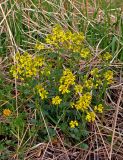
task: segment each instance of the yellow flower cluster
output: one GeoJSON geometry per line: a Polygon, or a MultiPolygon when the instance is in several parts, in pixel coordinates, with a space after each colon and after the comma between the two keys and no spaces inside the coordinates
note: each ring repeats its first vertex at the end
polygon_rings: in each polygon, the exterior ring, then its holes
{"type": "Polygon", "coordinates": [[[56,96],[52,98],[52,104],[57,105],[59,105],[60,104],[62,100],[59,96],[56,96]]]}
{"type": "Polygon", "coordinates": [[[112,59],[112,57],[111,53],[107,52],[105,53],[103,53],[101,57],[104,61],[108,61],[112,59]]]}
{"type": "Polygon", "coordinates": [[[42,100],[47,98],[48,93],[42,86],[42,84],[37,84],[39,85],[35,85],[37,86],[35,87],[42,100]]]}
{"type": "Polygon", "coordinates": [[[113,71],[109,70],[108,70],[104,73],[104,77],[107,82],[107,84],[111,84],[113,81],[113,71]]]}
{"type": "Polygon", "coordinates": [[[15,57],[16,61],[16,64],[12,66],[10,72],[12,73],[13,77],[18,78],[22,78],[20,79],[27,78],[33,77],[37,75],[38,72],[39,74],[40,68],[41,67],[44,65],[44,59],[42,57],[38,56],[33,56],[30,54],[26,52],[24,54],[20,55],[20,53],[17,53],[15,57]]]}
{"type": "Polygon", "coordinates": [[[46,39],[46,43],[52,45],[57,48],[59,48],[61,44],[64,44],[62,43],[66,41],[66,39],[65,32],[63,31],[60,25],[56,25],[52,30],[52,33],[47,35],[46,39]]]}
{"type": "Polygon", "coordinates": [[[90,57],[91,54],[89,49],[88,48],[84,48],[84,42],[85,38],[82,32],[76,33],[78,32],[73,33],[69,30],[64,31],[62,27],[60,25],[56,25],[52,30],[52,33],[47,35],[46,39],[45,39],[47,44],[48,44],[56,48],[57,49],[63,48],[64,49],[71,50],[69,51],[80,53],[80,55],[82,58],[86,58],[90,57]]]}
{"type": "Polygon", "coordinates": [[[80,51],[80,56],[85,59],[86,59],[91,56],[90,50],[87,48],[85,48],[80,51]]]}
{"type": "Polygon", "coordinates": [[[70,128],[74,128],[78,126],[78,122],[75,120],[73,121],[72,119],[69,124],[70,126],[70,128]]]}
{"type": "Polygon", "coordinates": [[[83,89],[82,85],[78,84],[76,85],[75,85],[74,89],[77,95],[79,92],[79,94],[82,93],[83,89]]]}
{"type": "Polygon", "coordinates": [[[83,34],[84,33],[72,33],[70,30],[64,31],[61,26],[57,24],[52,30],[52,33],[47,35],[49,36],[46,37],[46,43],[54,46],[58,48],[59,47],[62,45],[62,47],[67,47],[68,45],[68,48],[73,50],[75,48],[71,46],[75,45],[73,46],[77,45],[81,45],[85,38],[83,34]]]}
{"type": "Polygon", "coordinates": [[[45,45],[43,44],[36,43],[35,48],[35,49],[40,51],[41,50],[45,49],[45,45]]]}
{"type": "Polygon", "coordinates": [[[96,117],[95,113],[93,112],[87,112],[86,119],[88,122],[94,122],[96,117]]]}
{"type": "Polygon", "coordinates": [[[91,75],[96,76],[97,77],[99,70],[98,68],[95,68],[91,70],[91,75]]]}
{"type": "Polygon", "coordinates": [[[94,107],[94,111],[96,112],[97,110],[97,112],[102,113],[103,111],[103,106],[104,105],[100,104],[99,105],[94,107]]]}
{"type": "Polygon", "coordinates": [[[88,89],[91,89],[93,86],[93,79],[91,78],[87,80],[86,80],[84,84],[84,87],[88,89]]]}
{"type": "Polygon", "coordinates": [[[65,69],[63,72],[63,76],[61,77],[60,82],[59,91],[63,94],[71,92],[68,90],[70,89],[68,89],[70,85],[74,85],[75,83],[75,75],[73,75],[73,73],[69,70],[71,69],[65,69]]]}
{"type": "Polygon", "coordinates": [[[9,109],[4,109],[3,111],[3,115],[6,117],[10,116],[11,112],[11,110],[9,109]]]}
{"type": "Polygon", "coordinates": [[[70,104],[71,108],[75,109],[74,108],[83,112],[85,112],[86,116],[85,115],[85,120],[88,122],[94,122],[96,117],[96,114],[94,113],[99,112],[97,113],[102,113],[104,108],[102,104],[100,104],[96,106],[94,106],[94,110],[95,112],[89,111],[91,109],[89,109],[91,105],[92,96],[91,95],[89,92],[86,93],[82,95],[80,95],[79,100],[74,103],[75,102],[71,102],[70,104]]]}
{"type": "Polygon", "coordinates": [[[92,97],[90,93],[88,92],[80,96],[79,100],[74,104],[76,105],[74,105],[77,110],[80,110],[84,112],[85,111],[87,111],[91,103],[92,97]]]}
{"type": "Polygon", "coordinates": [[[96,83],[94,87],[96,88],[100,86],[101,84],[102,86],[102,80],[98,79],[97,81],[96,79],[96,83]]]}

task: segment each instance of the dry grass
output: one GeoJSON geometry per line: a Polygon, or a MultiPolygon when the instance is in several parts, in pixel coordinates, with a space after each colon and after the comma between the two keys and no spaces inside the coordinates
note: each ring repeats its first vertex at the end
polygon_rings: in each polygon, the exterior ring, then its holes
{"type": "MultiPolygon", "coordinates": [[[[112,39],[112,49],[114,57],[110,64],[115,71],[115,83],[106,91],[106,95],[104,100],[107,105],[111,106],[111,108],[108,112],[106,111],[101,119],[97,119],[94,124],[88,126],[90,132],[88,138],[80,142],[74,146],[65,141],[65,138],[60,129],[54,127],[57,134],[57,138],[53,140],[51,138],[47,128],[47,124],[42,114],[43,121],[45,125],[47,132],[49,135],[49,143],[35,141],[35,137],[29,137],[26,142],[24,139],[26,134],[30,129],[30,124],[28,123],[22,137],[19,136],[20,132],[18,129],[16,135],[12,134],[17,138],[17,151],[9,155],[9,160],[21,160],[18,156],[18,150],[26,144],[28,143],[28,147],[24,148],[24,155],[22,159],[27,160],[98,160],[122,160],[123,158],[123,87],[123,62],[118,57],[119,53],[123,54],[121,51],[123,46],[122,39],[122,22],[121,13],[122,7],[119,2],[117,7],[110,10],[112,13],[108,12],[109,9],[103,7],[98,3],[99,1],[90,3],[90,1],[86,1],[86,4],[82,1],[69,0],[67,1],[59,1],[59,5],[55,0],[50,1],[46,0],[47,4],[42,4],[42,1],[38,1],[38,4],[30,0],[23,3],[18,0],[14,1],[2,0],[0,6],[0,39],[3,40],[0,44],[0,71],[4,76],[7,84],[14,84],[14,91],[13,98],[16,102],[16,116],[18,117],[20,105],[18,101],[19,93],[17,89],[18,83],[15,78],[14,82],[8,77],[6,73],[8,73],[7,69],[9,65],[8,62],[8,58],[15,55],[17,51],[23,52],[26,50],[33,52],[32,47],[36,42],[40,38],[51,31],[52,24],[58,23],[62,24],[66,28],[72,28],[72,30],[78,31],[78,23],[82,27],[82,31],[85,31],[85,35],[87,35],[88,41],[90,45],[91,50],[97,55],[101,54],[102,50],[101,46],[104,41],[103,40],[107,41],[109,40],[106,36],[110,38],[110,34],[115,37],[114,42],[112,39]],[[98,35],[95,44],[91,43],[91,38],[94,42],[94,36],[90,37],[89,33],[90,29],[94,29],[99,30],[95,24],[100,24],[102,25],[107,23],[109,25],[109,29],[99,31],[94,33],[98,35]],[[79,147],[83,142],[88,144],[88,148],[83,149],[79,147]],[[101,37],[98,33],[103,32],[101,37]],[[119,17],[119,23],[117,21],[119,17]],[[4,40],[4,34],[6,35],[4,40]],[[32,141],[31,143],[30,138],[32,141]]],[[[9,101],[3,101],[0,103],[0,107],[6,105],[9,101]]],[[[28,118],[36,117],[36,114],[30,111],[30,117],[28,118]]],[[[0,115],[1,122],[8,123],[4,118],[0,115]]],[[[108,46],[108,44],[103,45],[104,51],[108,46]]],[[[33,101],[29,96],[26,101],[33,101]]],[[[113,4],[116,5],[116,0],[113,4]]],[[[94,61],[95,64],[99,62],[94,61]]],[[[3,139],[0,137],[2,142],[3,139]]],[[[1,150],[0,154],[2,154],[1,150]]]]}

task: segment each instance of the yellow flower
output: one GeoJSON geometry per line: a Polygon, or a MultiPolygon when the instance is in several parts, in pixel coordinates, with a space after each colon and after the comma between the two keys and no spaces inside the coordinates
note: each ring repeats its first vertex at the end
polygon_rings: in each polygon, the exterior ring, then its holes
{"type": "Polygon", "coordinates": [[[110,84],[113,82],[113,72],[110,70],[109,70],[104,73],[104,77],[109,85],[110,84]]]}
{"type": "Polygon", "coordinates": [[[47,98],[47,95],[48,93],[45,89],[41,89],[43,90],[39,92],[39,94],[42,100],[47,98]]]}
{"type": "Polygon", "coordinates": [[[91,75],[96,76],[98,74],[99,70],[98,68],[93,68],[95,69],[91,70],[91,75]]]}
{"type": "Polygon", "coordinates": [[[91,89],[93,86],[93,79],[91,77],[90,79],[85,81],[84,87],[88,88],[86,89],[91,89]]]}
{"type": "Polygon", "coordinates": [[[92,95],[91,97],[90,93],[86,92],[88,93],[83,94],[85,95],[80,96],[79,100],[76,102],[75,107],[77,110],[80,110],[84,112],[85,110],[86,112],[88,108],[91,103],[92,95]]]}
{"type": "Polygon", "coordinates": [[[59,87],[59,91],[63,93],[61,94],[68,93],[70,92],[68,88],[70,88],[68,87],[75,84],[75,77],[71,71],[69,70],[71,69],[66,69],[63,71],[63,75],[60,79],[60,83],[61,85],[59,87]]]}
{"type": "Polygon", "coordinates": [[[35,47],[35,49],[40,50],[38,51],[45,49],[45,48],[44,44],[36,44],[35,47]]]}
{"type": "Polygon", "coordinates": [[[90,50],[87,48],[83,49],[82,49],[80,53],[80,56],[85,59],[90,57],[91,55],[90,50]]]}
{"type": "Polygon", "coordinates": [[[42,100],[47,98],[48,93],[42,86],[42,84],[37,84],[39,85],[35,85],[37,86],[35,87],[40,96],[42,100]]]}
{"type": "Polygon", "coordinates": [[[99,87],[102,83],[102,79],[101,81],[100,79],[96,81],[95,88],[99,87]]]}
{"type": "Polygon", "coordinates": [[[75,85],[74,89],[77,95],[77,93],[82,93],[83,88],[80,84],[76,84],[78,85],[75,85]]]}
{"type": "Polygon", "coordinates": [[[4,109],[3,111],[3,115],[7,117],[8,116],[10,116],[11,112],[11,110],[9,109],[4,109]]]}
{"type": "Polygon", "coordinates": [[[60,85],[59,88],[59,92],[60,92],[63,94],[71,92],[68,90],[68,86],[66,85],[60,85]]]}
{"type": "Polygon", "coordinates": [[[88,122],[94,122],[96,117],[94,112],[87,112],[86,119],[88,122]]]}
{"type": "Polygon", "coordinates": [[[103,111],[103,106],[104,105],[100,104],[99,105],[94,107],[94,111],[98,111],[100,113],[104,112],[103,111]]]}
{"type": "Polygon", "coordinates": [[[65,33],[61,26],[57,24],[57,26],[56,24],[52,30],[52,33],[47,35],[49,36],[46,37],[46,43],[52,45],[57,48],[60,48],[60,45],[64,43],[66,39],[65,33]]]}
{"type": "Polygon", "coordinates": [[[40,66],[41,68],[44,64],[44,59],[40,56],[33,56],[30,54],[26,52],[25,53],[21,55],[20,53],[17,53],[15,57],[16,62],[15,65],[12,66],[10,71],[12,74],[14,78],[19,78],[21,79],[35,77],[40,71],[40,66]]]}
{"type": "Polygon", "coordinates": [[[108,61],[112,59],[112,57],[111,53],[107,52],[102,55],[102,59],[105,61],[108,61]]]}
{"type": "Polygon", "coordinates": [[[69,30],[64,31],[64,29],[58,24],[54,26],[52,30],[51,34],[48,34],[45,40],[46,40],[46,43],[49,44],[57,49],[61,48],[61,47],[68,50],[68,49],[74,52],[79,52],[81,49],[83,45],[83,42],[85,38],[83,33],[82,32],[76,33],[78,32],[74,33],[73,33],[69,30]]]}
{"type": "Polygon", "coordinates": [[[75,120],[73,121],[72,119],[69,124],[70,126],[70,128],[74,128],[78,126],[78,122],[75,120]]]}
{"type": "Polygon", "coordinates": [[[75,104],[74,102],[70,102],[71,109],[72,108],[74,108],[75,104]]]}
{"type": "Polygon", "coordinates": [[[57,96],[53,98],[52,99],[52,104],[57,105],[59,105],[61,103],[62,99],[58,96],[57,96]]]}
{"type": "Polygon", "coordinates": [[[63,72],[63,75],[60,80],[61,85],[63,83],[66,85],[71,85],[75,84],[75,77],[71,71],[69,70],[71,69],[66,68],[63,72]]]}

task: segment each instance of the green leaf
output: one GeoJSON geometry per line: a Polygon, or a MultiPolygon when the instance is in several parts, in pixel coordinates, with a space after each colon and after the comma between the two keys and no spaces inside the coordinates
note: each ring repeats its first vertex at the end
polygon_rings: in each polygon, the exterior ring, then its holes
{"type": "Polygon", "coordinates": [[[85,143],[82,143],[77,146],[79,147],[86,150],[90,147],[85,143]]]}

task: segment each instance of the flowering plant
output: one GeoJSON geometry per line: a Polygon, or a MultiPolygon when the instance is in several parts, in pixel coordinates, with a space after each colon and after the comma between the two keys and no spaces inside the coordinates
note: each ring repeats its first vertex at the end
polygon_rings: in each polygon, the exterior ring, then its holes
{"type": "Polygon", "coordinates": [[[100,56],[96,57],[100,64],[91,65],[93,60],[92,57],[93,53],[91,51],[87,46],[84,34],[79,32],[73,32],[69,30],[64,30],[60,25],[56,25],[52,30],[51,34],[48,34],[45,38],[44,43],[37,42],[35,46],[35,53],[36,54],[32,55],[27,52],[23,54],[17,53],[15,58],[16,62],[11,68],[11,72],[14,78],[20,80],[23,84],[28,83],[31,81],[33,85],[32,86],[33,96],[37,104],[38,103],[37,112],[39,108],[43,111],[50,123],[54,124],[58,126],[65,131],[64,127],[69,128],[70,132],[74,131],[75,128],[81,129],[87,123],[93,123],[104,111],[106,106],[103,100],[105,93],[106,88],[113,82],[113,72],[110,68],[107,62],[109,62],[112,56],[109,52],[104,53],[100,56]]]}

